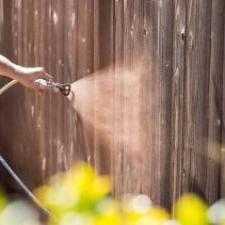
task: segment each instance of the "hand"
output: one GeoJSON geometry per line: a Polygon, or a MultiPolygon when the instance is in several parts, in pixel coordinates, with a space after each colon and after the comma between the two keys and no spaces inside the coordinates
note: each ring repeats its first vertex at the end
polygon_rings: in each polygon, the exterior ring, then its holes
{"type": "Polygon", "coordinates": [[[27,68],[23,70],[25,71],[19,71],[15,77],[21,84],[31,89],[37,90],[41,92],[43,92],[43,88],[42,90],[38,85],[35,84],[35,80],[40,79],[42,79],[47,80],[47,81],[52,79],[52,76],[45,72],[44,68],[40,67],[36,67],[34,68],[27,68]]]}

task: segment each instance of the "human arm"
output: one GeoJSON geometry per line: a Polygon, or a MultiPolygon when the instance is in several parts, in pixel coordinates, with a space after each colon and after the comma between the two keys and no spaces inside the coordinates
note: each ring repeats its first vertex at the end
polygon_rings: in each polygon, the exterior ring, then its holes
{"type": "Polygon", "coordinates": [[[9,60],[5,57],[1,55],[0,56],[0,75],[16,80],[26,87],[33,89],[39,89],[39,87],[34,83],[35,81],[36,80],[40,78],[47,80],[49,80],[53,78],[41,67],[23,67],[15,64],[9,60]]]}

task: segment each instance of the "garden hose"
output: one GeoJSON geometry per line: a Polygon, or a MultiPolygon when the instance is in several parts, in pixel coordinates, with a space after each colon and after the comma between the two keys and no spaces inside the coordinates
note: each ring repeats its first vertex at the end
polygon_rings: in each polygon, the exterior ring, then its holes
{"type": "MultiPolygon", "coordinates": [[[[44,212],[49,216],[53,217],[53,216],[40,202],[35,196],[23,182],[12,169],[0,154],[0,162],[3,166],[5,169],[16,182],[22,189],[31,200],[44,212]]],[[[54,92],[60,92],[62,95],[67,96],[70,94],[71,89],[71,85],[69,84],[62,84],[51,81],[53,80],[48,81],[43,79],[37,79],[34,83],[39,89],[46,90],[50,90],[54,92]]],[[[19,82],[17,80],[13,80],[1,88],[0,89],[0,96],[13,86],[19,82]]]]}
{"type": "Polygon", "coordinates": [[[0,95],[1,95],[5,92],[10,88],[19,82],[16,80],[12,80],[12,81],[8,83],[0,89],[0,95]]]}
{"type": "MultiPolygon", "coordinates": [[[[4,168],[16,182],[22,189],[29,198],[34,202],[36,206],[42,210],[42,211],[46,213],[46,215],[51,216],[50,212],[45,208],[35,196],[23,182],[17,175],[5,160],[0,154],[0,162],[4,168]]],[[[3,86],[0,90],[0,96],[4,93],[10,88],[19,82],[15,80],[14,80],[3,86]]]]}
{"type": "Polygon", "coordinates": [[[39,208],[49,216],[50,216],[50,212],[45,208],[35,196],[23,182],[17,175],[13,170],[2,156],[1,154],[0,157],[0,162],[4,168],[9,174],[16,182],[22,189],[25,193],[32,201],[39,208]]]}

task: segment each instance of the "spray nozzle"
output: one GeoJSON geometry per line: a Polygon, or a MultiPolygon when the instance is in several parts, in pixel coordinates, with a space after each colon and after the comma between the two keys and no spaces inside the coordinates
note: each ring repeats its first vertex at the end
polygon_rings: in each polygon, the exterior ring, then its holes
{"type": "Polygon", "coordinates": [[[53,82],[52,80],[38,79],[35,81],[35,85],[37,85],[40,89],[47,90],[51,90],[55,92],[59,92],[60,91],[64,96],[68,96],[70,93],[71,89],[71,85],[69,84],[64,84],[53,82]]]}
{"type": "Polygon", "coordinates": [[[67,84],[53,83],[53,84],[55,87],[56,89],[57,87],[64,96],[68,96],[70,93],[71,89],[71,85],[69,83],[67,84]]]}

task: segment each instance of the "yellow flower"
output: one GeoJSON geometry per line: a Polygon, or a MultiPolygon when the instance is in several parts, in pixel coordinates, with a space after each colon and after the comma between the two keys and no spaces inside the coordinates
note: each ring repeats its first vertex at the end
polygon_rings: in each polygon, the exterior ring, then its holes
{"type": "Polygon", "coordinates": [[[8,202],[8,201],[4,192],[0,187],[0,212],[7,206],[8,202]]]}
{"type": "Polygon", "coordinates": [[[96,206],[99,201],[105,197],[110,193],[110,183],[108,177],[98,176],[94,169],[90,166],[86,164],[80,164],[82,165],[75,166],[64,175],[60,174],[53,177],[50,181],[49,185],[44,186],[37,189],[36,193],[41,202],[55,215],[59,218],[64,213],[69,211],[78,212],[91,211],[95,211],[96,206]]]}
{"type": "Polygon", "coordinates": [[[151,209],[150,210],[150,211],[144,215],[140,217],[136,224],[139,225],[163,225],[169,218],[170,217],[168,213],[163,209],[156,207],[151,209]]]}
{"type": "Polygon", "coordinates": [[[157,207],[152,207],[149,211],[145,213],[137,212],[129,212],[125,213],[124,217],[127,218],[128,223],[126,224],[135,225],[160,225],[164,224],[168,219],[169,221],[170,216],[167,211],[161,208],[157,207]]]}
{"type": "Polygon", "coordinates": [[[101,215],[97,215],[95,218],[95,220],[94,225],[120,225],[121,223],[121,216],[119,212],[107,212],[109,213],[105,213],[101,215]]]}
{"type": "Polygon", "coordinates": [[[108,177],[98,176],[92,167],[86,164],[82,164],[73,168],[68,172],[66,176],[63,184],[69,193],[79,196],[81,198],[93,200],[97,200],[102,198],[109,194],[111,190],[111,185],[108,177]]]}
{"type": "Polygon", "coordinates": [[[147,214],[147,215],[149,218],[153,218],[159,220],[168,220],[170,217],[169,213],[164,209],[159,207],[155,207],[151,208],[147,214]]]}
{"type": "Polygon", "coordinates": [[[51,180],[51,184],[43,186],[37,189],[36,189],[35,193],[42,204],[48,209],[58,218],[62,216],[62,214],[72,209],[77,202],[76,196],[72,196],[66,191],[64,186],[62,184],[62,177],[60,176],[56,176],[58,177],[53,177],[55,178],[51,180]]]}
{"type": "Polygon", "coordinates": [[[175,212],[176,216],[179,221],[181,225],[206,225],[208,224],[207,213],[207,206],[205,202],[194,194],[187,194],[185,195],[179,199],[176,205],[175,212]]]}

